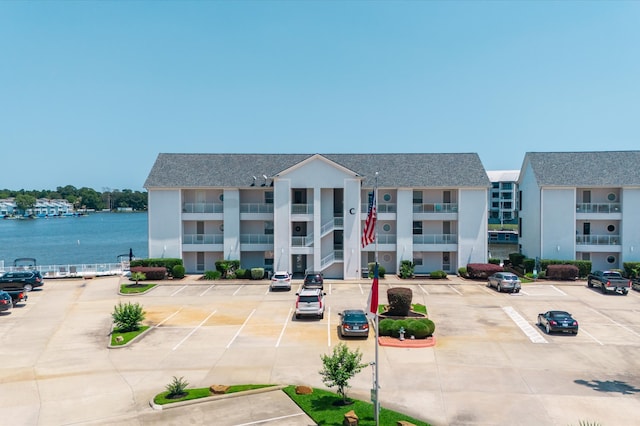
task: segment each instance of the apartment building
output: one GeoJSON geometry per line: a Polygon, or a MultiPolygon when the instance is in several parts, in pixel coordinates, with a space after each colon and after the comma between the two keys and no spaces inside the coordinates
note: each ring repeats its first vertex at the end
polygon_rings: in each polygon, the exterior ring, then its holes
{"type": "Polygon", "coordinates": [[[517,204],[518,187],[517,184],[519,174],[519,170],[495,170],[486,172],[491,183],[491,188],[489,194],[489,224],[517,224],[518,213],[517,204]]]}
{"type": "Polygon", "coordinates": [[[622,268],[625,261],[640,261],[640,223],[638,216],[640,205],[640,151],[604,151],[600,152],[560,152],[550,153],[530,152],[525,155],[518,182],[519,190],[519,240],[521,253],[530,258],[541,258],[591,261],[594,270],[601,269],[622,268]]]}
{"type": "Polygon", "coordinates": [[[469,262],[487,262],[487,204],[490,182],[478,156],[474,153],[452,154],[178,154],[160,153],[157,158],[144,185],[148,192],[149,220],[149,257],[182,257],[187,273],[199,273],[214,269],[216,260],[240,260],[242,268],[263,267],[272,270],[286,270],[299,275],[308,270],[322,271],[327,278],[346,279],[358,278],[368,263],[374,261],[377,247],[378,261],[390,273],[397,273],[401,260],[413,260],[418,274],[441,270],[453,273],[469,262]],[[361,248],[361,234],[366,217],[368,196],[377,185],[377,243],[361,248]]]}

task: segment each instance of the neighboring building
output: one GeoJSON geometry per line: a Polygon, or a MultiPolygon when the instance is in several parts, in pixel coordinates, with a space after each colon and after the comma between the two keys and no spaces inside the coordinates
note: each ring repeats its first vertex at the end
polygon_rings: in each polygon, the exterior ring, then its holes
{"type": "Polygon", "coordinates": [[[517,183],[519,174],[519,170],[501,170],[497,171],[486,171],[491,184],[489,196],[489,224],[517,224],[518,213],[517,200],[518,188],[517,183]]]}
{"type": "MultiPolygon", "coordinates": [[[[69,215],[74,213],[74,206],[65,199],[46,199],[37,199],[33,208],[27,209],[24,215],[32,215],[40,217],[59,216],[69,215]]],[[[0,200],[0,215],[4,217],[7,216],[15,216],[20,214],[22,212],[19,212],[14,198],[0,200]]]]}
{"type": "Polygon", "coordinates": [[[594,270],[601,269],[622,268],[625,261],[640,261],[640,223],[638,216],[640,205],[640,151],[607,151],[603,152],[564,152],[546,153],[530,152],[525,155],[518,182],[519,188],[519,240],[522,254],[530,258],[570,260],[591,260],[594,270]]]}
{"type": "Polygon", "coordinates": [[[487,261],[487,201],[490,182],[477,154],[159,154],[144,185],[148,191],[149,257],[182,257],[187,273],[199,273],[214,269],[217,260],[240,260],[242,268],[263,267],[273,270],[286,270],[299,275],[309,270],[322,271],[327,278],[360,278],[362,269],[375,259],[376,246],[380,264],[390,273],[397,273],[401,260],[413,260],[417,274],[440,270],[455,273],[459,267],[487,261]],[[361,234],[367,210],[367,200],[376,183],[376,171],[378,187],[377,243],[361,248],[361,234]]]}

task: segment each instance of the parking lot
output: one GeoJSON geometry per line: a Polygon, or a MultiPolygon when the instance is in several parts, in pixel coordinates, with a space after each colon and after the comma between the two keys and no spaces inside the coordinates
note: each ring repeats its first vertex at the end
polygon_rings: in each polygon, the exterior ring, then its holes
{"type": "MultiPolygon", "coordinates": [[[[282,408],[283,413],[260,413],[258,401],[248,404],[256,410],[249,420],[229,414],[216,404],[154,412],[147,402],[175,377],[183,377],[194,387],[222,384],[261,383],[323,385],[319,375],[322,354],[327,354],[338,341],[338,311],[349,308],[365,308],[371,281],[349,282],[325,282],[327,308],[323,319],[294,319],[295,292],[299,284],[294,281],[292,292],[268,292],[268,282],[168,281],[142,296],[118,296],[119,277],[88,280],[47,280],[42,290],[32,292],[27,303],[0,317],[3,362],[0,405],[14,424],[229,424],[305,424],[294,408],[282,408]],[[133,345],[119,349],[107,349],[112,310],[117,301],[137,301],[143,305],[153,329],[133,345]],[[225,411],[224,419],[210,417],[225,411]]],[[[413,302],[425,304],[436,327],[436,346],[432,348],[379,348],[380,398],[382,406],[396,409],[437,425],[576,425],[581,421],[598,422],[603,425],[634,425],[640,416],[640,293],[633,291],[628,296],[604,295],[579,283],[526,283],[519,294],[498,293],[482,283],[451,278],[446,281],[401,281],[389,278],[380,281],[380,301],[386,304],[386,290],[397,285],[413,289],[413,302]],[[580,324],[579,335],[546,334],[535,325],[538,313],[554,309],[570,311],[580,324]]],[[[350,396],[368,400],[372,381],[372,369],[365,369],[351,380],[350,396]]],[[[364,362],[374,361],[374,338],[347,341],[348,346],[362,350],[364,362]]],[[[235,414],[252,411],[236,405],[235,414]]]]}

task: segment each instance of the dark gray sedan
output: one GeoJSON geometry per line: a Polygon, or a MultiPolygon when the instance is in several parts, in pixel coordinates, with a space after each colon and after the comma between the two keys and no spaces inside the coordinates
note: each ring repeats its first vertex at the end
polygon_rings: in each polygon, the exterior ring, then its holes
{"type": "Polygon", "coordinates": [[[538,326],[544,328],[547,334],[554,332],[563,332],[575,334],[577,335],[579,327],[578,323],[568,312],[562,311],[547,311],[547,312],[538,314],[538,320],[537,322],[538,326]]]}
{"type": "Polygon", "coordinates": [[[341,337],[361,337],[368,338],[369,330],[369,321],[364,311],[351,309],[352,310],[346,310],[340,313],[341,321],[339,328],[339,333],[341,337]]]}
{"type": "Polygon", "coordinates": [[[9,295],[9,293],[0,290],[0,312],[7,311],[11,310],[13,307],[13,301],[11,295],[9,295]]]}

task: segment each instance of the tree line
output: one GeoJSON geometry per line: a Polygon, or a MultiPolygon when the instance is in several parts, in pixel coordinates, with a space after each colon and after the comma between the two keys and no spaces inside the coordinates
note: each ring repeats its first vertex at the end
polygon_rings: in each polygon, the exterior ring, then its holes
{"type": "Polygon", "coordinates": [[[71,185],[61,187],[57,187],[56,190],[26,190],[22,189],[17,191],[6,189],[0,190],[0,199],[13,198],[18,208],[23,211],[33,207],[37,199],[66,200],[73,205],[75,210],[116,210],[119,208],[130,208],[136,211],[146,211],[148,203],[148,196],[147,192],[133,191],[129,189],[117,190],[119,189],[104,188],[104,192],[99,192],[91,188],[83,187],[79,189],[71,185]]]}

